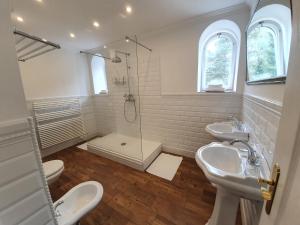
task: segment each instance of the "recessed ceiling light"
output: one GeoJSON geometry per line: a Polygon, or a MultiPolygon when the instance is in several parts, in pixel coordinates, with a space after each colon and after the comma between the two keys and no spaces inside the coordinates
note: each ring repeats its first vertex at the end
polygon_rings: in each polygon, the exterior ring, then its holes
{"type": "Polygon", "coordinates": [[[17,20],[20,22],[24,22],[23,18],[19,16],[18,15],[17,20]]]}
{"type": "Polygon", "coordinates": [[[131,41],[127,38],[124,40],[127,42],[131,41]]]}
{"type": "Polygon", "coordinates": [[[132,7],[128,5],[127,7],[126,5],[126,11],[128,14],[132,13],[132,7]]]}
{"type": "Polygon", "coordinates": [[[108,47],[105,45],[102,47],[105,49],[108,47]]]}
{"type": "Polygon", "coordinates": [[[42,0],[36,0],[37,2],[42,3],[44,1],[42,0]]]}
{"type": "Polygon", "coordinates": [[[43,38],[41,39],[45,42],[47,42],[47,39],[43,38]]]}
{"type": "Polygon", "coordinates": [[[94,21],[93,24],[93,26],[98,28],[100,25],[97,21],[94,21]]]}
{"type": "Polygon", "coordinates": [[[74,33],[70,33],[70,37],[73,38],[75,38],[75,34],[74,33]]]}

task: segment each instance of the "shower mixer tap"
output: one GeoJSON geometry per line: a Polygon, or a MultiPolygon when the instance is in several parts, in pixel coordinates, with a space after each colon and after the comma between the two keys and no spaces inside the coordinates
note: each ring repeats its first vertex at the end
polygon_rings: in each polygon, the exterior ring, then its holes
{"type": "Polygon", "coordinates": [[[134,96],[131,94],[124,94],[123,96],[125,100],[125,102],[135,102],[134,96]]]}
{"type": "Polygon", "coordinates": [[[115,77],[114,80],[114,84],[117,85],[125,85],[127,82],[125,77],[123,76],[124,77],[120,78],[115,77]]]}

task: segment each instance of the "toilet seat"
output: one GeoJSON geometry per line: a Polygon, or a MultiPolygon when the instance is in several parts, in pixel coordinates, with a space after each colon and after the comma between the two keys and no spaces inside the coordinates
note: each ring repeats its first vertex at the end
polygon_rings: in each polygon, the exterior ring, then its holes
{"type": "Polygon", "coordinates": [[[44,163],[43,164],[44,173],[48,182],[48,184],[52,183],[56,180],[57,180],[61,173],[63,172],[64,168],[64,164],[62,160],[52,160],[44,163]]]}

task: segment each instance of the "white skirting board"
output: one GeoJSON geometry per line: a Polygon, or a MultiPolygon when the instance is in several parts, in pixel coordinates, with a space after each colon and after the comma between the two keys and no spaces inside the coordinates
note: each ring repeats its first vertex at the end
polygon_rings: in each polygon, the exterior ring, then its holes
{"type": "Polygon", "coordinates": [[[148,168],[146,171],[154,175],[161,177],[170,181],[172,181],[172,180],[176,174],[177,171],[183,159],[182,157],[178,156],[176,156],[164,153],[161,153],[152,163],[148,168]]]}
{"type": "MultiPolygon", "coordinates": [[[[162,147],[162,151],[165,152],[178,155],[184,156],[190,158],[194,158],[195,156],[195,152],[191,151],[186,151],[186,150],[173,147],[167,146],[163,144],[162,147]]],[[[199,148],[201,147],[200,145],[199,148]]]]}

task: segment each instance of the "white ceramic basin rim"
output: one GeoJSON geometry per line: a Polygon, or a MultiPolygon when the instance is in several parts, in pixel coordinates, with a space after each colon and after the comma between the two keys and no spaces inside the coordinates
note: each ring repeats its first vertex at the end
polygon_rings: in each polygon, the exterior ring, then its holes
{"type": "Polygon", "coordinates": [[[58,204],[58,202],[63,201],[64,203],[58,206],[57,209],[61,215],[57,217],[58,225],[72,225],[79,221],[80,219],[90,211],[97,206],[101,199],[103,194],[103,189],[102,185],[98,182],[94,181],[88,181],[80,184],[74,187],[63,196],[59,200],[54,203],[54,206],[58,204]]]}
{"type": "Polygon", "coordinates": [[[226,149],[224,146],[220,145],[213,145],[208,149],[210,150],[204,150],[200,152],[200,157],[209,169],[213,171],[221,176],[230,175],[235,176],[233,175],[238,175],[242,174],[243,170],[242,169],[242,161],[239,153],[237,149],[228,147],[226,149]]]}
{"type": "Polygon", "coordinates": [[[249,133],[238,129],[235,126],[234,127],[232,122],[218,122],[220,123],[215,123],[207,125],[205,130],[213,136],[221,140],[229,140],[238,139],[247,141],[249,136],[249,133]]]}

